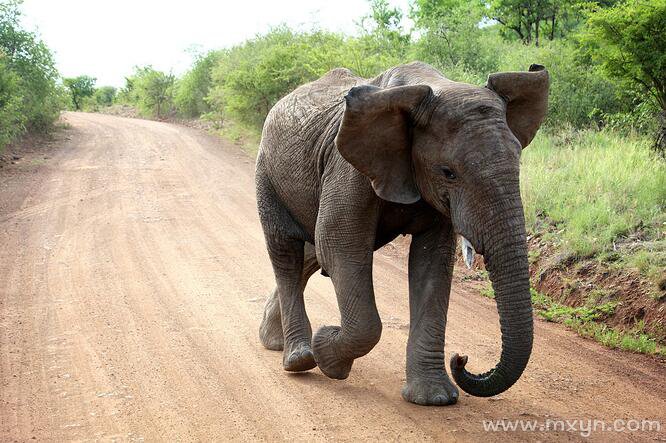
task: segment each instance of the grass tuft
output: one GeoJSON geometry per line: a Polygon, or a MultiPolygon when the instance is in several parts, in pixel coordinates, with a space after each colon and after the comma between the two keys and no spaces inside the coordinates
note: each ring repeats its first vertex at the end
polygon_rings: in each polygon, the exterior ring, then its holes
{"type": "Polygon", "coordinates": [[[645,354],[666,356],[666,348],[659,345],[656,340],[644,331],[645,326],[643,321],[638,321],[630,331],[620,331],[601,322],[612,315],[618,305],[618,301],[611,301],[601,304],[594,304],[594,300],[598,300],[599,294],[591,296],[589,300],[590,304],[579,307],[572,307],[560,304],[554,301],[549,297],[531,288],[532,303],[538,316],[542,317],[547,321],[561,323],[572,329],[582,336],[591,338],[605,346],[645,354]]]}

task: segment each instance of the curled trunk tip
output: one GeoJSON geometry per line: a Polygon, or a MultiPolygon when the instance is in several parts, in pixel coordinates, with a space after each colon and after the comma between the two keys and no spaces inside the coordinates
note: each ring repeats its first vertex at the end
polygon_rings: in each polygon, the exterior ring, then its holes
{"type": "Polygon", "coordinates": [[[452,356],[450,364],[452,372],[454,372],[461,371],[465,366],[468,360],[468,356],[465,355],[461,356],[456,353],[452,356]]]}

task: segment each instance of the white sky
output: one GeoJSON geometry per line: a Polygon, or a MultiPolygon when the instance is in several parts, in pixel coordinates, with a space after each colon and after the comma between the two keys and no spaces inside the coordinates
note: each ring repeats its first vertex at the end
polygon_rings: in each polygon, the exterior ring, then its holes
{"type": "MultiPolygon", "coordinates": [[[[97,78],[97,86],[107,85],[122,86],[126,75],[130,74],[134,66],[152,64],[155,68],[180,74],[188,68],[192,59],[186,51],[196,45],[201,51],[231,46],[282,23],[301,29],[310,29],[315,26],[334,31],[353,33],[357,30],[355,22],[370,11],[367,0],[251,0],[215,1],[193,0],[184,1],[132,0],[103,1],[97,0],[25,0],[23,6],[23,23],[30,30],[36,30],[55,54],[57,65],[63,76],[90,75],[97,78]]],[[[388,0],[392,5],[399,6],[406,16],[408,10],[408,0],[388,0]]]]}

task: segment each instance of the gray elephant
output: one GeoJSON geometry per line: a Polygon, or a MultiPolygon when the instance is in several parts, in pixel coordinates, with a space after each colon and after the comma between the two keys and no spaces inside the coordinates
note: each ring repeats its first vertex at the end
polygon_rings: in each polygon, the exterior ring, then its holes
{"type": "Polygon", "coordinates": [[[455,404],[459,394],[449,378],[444,363],[445,332],[457,234],[465,237],[484,259],[496,296],[502,335],[502,351],[498,366],[483,374],[473,374],[464,369],[468,358],[456,355],[451,358],[451,374],[460,388],[474,396],[491,396],[503,392],[519,379],[531,355],[533,331],[524,217],[519,188],[520,151],[532,141],[546,113],[549,81],[547,71],[540,65],[531,65],[529,71],[490,74],[486,88],[450,81],[429,65],[417,62],[395,67],[370,80],[358,77],[345,69],[337,69],[287,95],[272,108],[265,121],[256,167],[257,205],[277,285],[267,302],[259,336],[265,348],[283,351],[283,366],[286,371],[304,371],[317,366],[330,378],[346,379],[355,359],[367,354],[379,341],[383,326],[375,304],[372,275],[373,252],[401,234],[412,234],[408,265],[410,320],[403,399],[421,405],[455,404]],[[302,294],[309,277],[320,268],[333,281],[341,316],[341,326],[322,326],[313,337],[302,294]]]}

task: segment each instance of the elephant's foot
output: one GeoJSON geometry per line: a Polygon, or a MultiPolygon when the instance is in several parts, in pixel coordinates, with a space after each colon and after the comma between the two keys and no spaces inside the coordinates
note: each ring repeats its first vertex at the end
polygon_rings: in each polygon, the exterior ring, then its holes
{"type": "Polygon", "coordinates": [[[337,350],[336,339],[342,328],[335,326],[324,326],[319,329],[313,338],[312,345],[315,360],[320,369],[327,377],[335,379],[346,379],[350,373],[353,362],[353,359],[343,359],[338,355],[337,350]]]}
{"type": "Polygon", "coordinates": [[[421,405],[434,405],[441,406],[454,404],[458,401],[459,393],[458,389],[445,374],[435,379],[416,378],[412,380],[408,380],[402,390],[402,397],[409,402],[421,405]]]}
{"type": "Polygon", "coordinates": [[[281,321],[279,302],[274,290],[273,292],[269,297],[265,305],[264,314],[260,327],[259,332],[260,341],[264,347],[270,350],[281,351],[284,347],[284,339],[281,321]]]}
{"type": "Polygon", "coordinates": [[[306,371],[317,366],[311,347],[308,342],[299,342],[292,345],[288,345],[285,349],[283,357],[283,366],[286,371],[293,372],[297,372],[306,371]]]}

